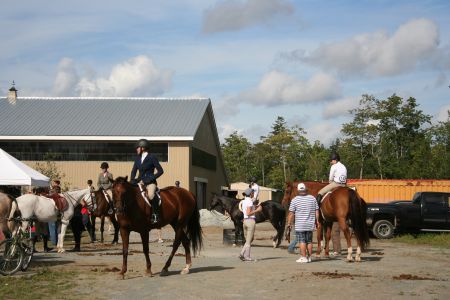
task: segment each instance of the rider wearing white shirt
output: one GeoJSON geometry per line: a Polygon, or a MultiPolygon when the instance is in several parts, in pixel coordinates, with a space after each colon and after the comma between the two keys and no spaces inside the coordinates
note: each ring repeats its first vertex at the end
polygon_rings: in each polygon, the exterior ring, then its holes
{"type": "Polygon", "coordinates": [[[258,204],[259,200],[258,198],[259,192],[259,184],[258,186],[256,177],[252,177],[251,180],[250,186],[249,187],[254,190],[254,195],[252,199],[252,200],[254,204],[258,204]]]}
{"type": "Polygon", "coordinates": [[[347,170],[345,166],[340,162],[340,157],[338,153],[333,153],[330,158],[330,162],[332,165],[330,169],[329,184],[327,185],[318,192],[317,199],[319,205],[322,198],[326,193],[338,187],[345,187],[347,180],[347,170]]]}

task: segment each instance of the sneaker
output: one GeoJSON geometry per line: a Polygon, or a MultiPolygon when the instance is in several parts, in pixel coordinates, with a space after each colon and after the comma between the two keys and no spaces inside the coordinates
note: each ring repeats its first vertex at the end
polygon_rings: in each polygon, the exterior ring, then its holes
{"type": "Polygon", "coordinates": [[[332,256],[337,256],[341,255],[337,252],[333,252],[329,254],[332,256]]]}
{"type": "Polygon", "coordinates": [[[311,263],[312,259],[311,256],[308,256],[307,258],[307,262],[310,263],[311,263]]]}
{"type": "Polygon", "coordinates": [[[301,263],[308,263],[308,259],[305,257],[300,257],[300,258],[296,260],[296,262],[301,263]]]}
{"type": "Polygon", "coordinates": [[[244,260],[242,261],[249,262],[256,262],[257,260],[253,258],[244,258],[244,260]]]}

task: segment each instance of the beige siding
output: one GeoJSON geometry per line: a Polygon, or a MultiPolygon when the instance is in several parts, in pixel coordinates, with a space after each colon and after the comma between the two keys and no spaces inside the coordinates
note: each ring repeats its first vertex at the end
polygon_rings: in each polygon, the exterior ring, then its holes
{"type": "MultiPolygon", "coordinates": [[[[173,185],[176,180],[180,181],[182,186],[186,188],[190,188],[185,184],[189,182],[189,142],[170,142],[169,147],[168,162],[162,162],[161,164],[165,172],[158,180],[159,187],[163,187],[173,185]]],[[[101,171],[100,167],[101,161],[59,161],[55,162],[56,166],[66,176],[62,179],[62,183],[68,183],[72,189],[85,187],[88,179],[92,179],[96,187],[98,175],[101,171]]],[[[109,162],[109,170],[115,177],[122,176],[129,176],[134,162],[109,162]]],[[[26,163],[31,167],[35,167],[36,163],[32,161],[27,161],[26,163]]]]}

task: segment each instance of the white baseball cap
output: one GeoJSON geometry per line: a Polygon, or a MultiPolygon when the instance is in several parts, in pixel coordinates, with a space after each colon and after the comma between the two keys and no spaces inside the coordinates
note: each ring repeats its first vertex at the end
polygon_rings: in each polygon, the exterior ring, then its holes
{"type": "Polygon", "coordinates": [[[299,183],[297,187],[298,191],[306,191],[306,187],[304,183],[299,183]]]}

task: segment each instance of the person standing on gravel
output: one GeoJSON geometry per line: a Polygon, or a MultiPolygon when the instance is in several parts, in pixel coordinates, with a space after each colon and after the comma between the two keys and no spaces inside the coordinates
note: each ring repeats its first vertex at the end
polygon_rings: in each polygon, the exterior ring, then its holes
{"type": "Polygon", "coordinates": [[[256,261],[255,259],[251,258],[250,254],[251,250],[251,244],[253,240],[254,236],[255,226],[256,225],[255,216],[256,213],[262,210],[262,206],[259,206],[255,209],[252,198],[254,197],[254,192],[252,188],[247,188],[243,193],[244,197],[245,197],[242,203],[242,209],[244,216],[243,223],[243,227],[246,239],[246,241],[241,251],[239,258],[243,261],[256,261]]]}
{"type": "Polygon", "coordinates": [[[296,238],[300,243],[300,251],[301,257],[295,262],[303,263],[307,263],[311,262],[312,248],[312,235],[319,217],[319,208],[316,199],[311,195],[307,194],[307,190],[304,183],[299,183],[297,188],[298,190],[298,195],[292,200],[289,208],[288,223],[288,227],[290,227],[294,218],[295,218],[295,228],[296,238]],[[308,251],[308,257],[307,254],[307,249],[308,251]]]}

